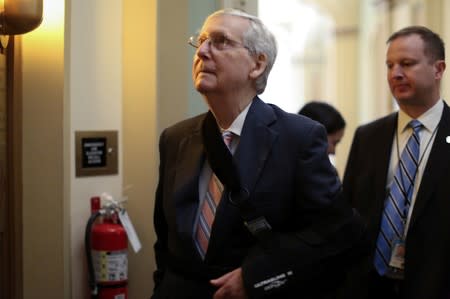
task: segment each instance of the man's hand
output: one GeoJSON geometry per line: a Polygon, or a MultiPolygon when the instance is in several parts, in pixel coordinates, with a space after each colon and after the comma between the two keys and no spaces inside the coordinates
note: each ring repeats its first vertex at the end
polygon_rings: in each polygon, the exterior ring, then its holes
{"type": "Polygon", "coordinates": [[[247,299],[247,296],[244,287],[242,275],[242,271],[241,267],[227,273],[220,277],[216,279],[210,280],[211,284],[218,288],[213,297],[213,299],[247,299]]]}

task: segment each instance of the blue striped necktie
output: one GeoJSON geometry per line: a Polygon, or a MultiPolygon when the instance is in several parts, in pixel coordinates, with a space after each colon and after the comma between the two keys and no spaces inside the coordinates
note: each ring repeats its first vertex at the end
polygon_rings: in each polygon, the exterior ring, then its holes
{"type": "Polygon", "coordinates": [[[388,196],[385,201],[385,205],[381,220],[381,228],[377,240],[374,261],[374,266],[378,273],[382,276],[388,272],[393,244],[396,240],[403,240],[404,236],[404,229],[413,192],[415,179],[419,162],[420,142],[419,134],[422,124],[417,120],[413,120],[408,124],[413,130],[401,155],[399,163],[395,171],[394,178],[390,186],[390,190],[388,196]]]}
{"type": "MultiPolygon", "coordinates": [[[[209,181],[207,192],[206,192],[199,215],[195,238],[195,243],[200,254],[204,260],[208,247],[211,230],[215,215],[216,209],[219,204],[224,188],[222,184],[215,174],[213,173],[209,181]]],[[[228,131],[224,131],[222,135],[224,142],[229,149],[230,149],[231,144],[233,136],[233,133],[228,131]]]]}

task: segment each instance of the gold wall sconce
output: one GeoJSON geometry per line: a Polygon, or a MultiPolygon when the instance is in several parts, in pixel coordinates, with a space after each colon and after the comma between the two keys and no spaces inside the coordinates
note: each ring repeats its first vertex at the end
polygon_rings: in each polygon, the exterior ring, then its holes
{"type": "Polygon", "coordinates": [[[31,31],[38,27],[42,23],[43,7],[43,0],[0,0],[0,50],[3,51],[7,46],[9,35],[14,35],[23,34],[31,31]]]}

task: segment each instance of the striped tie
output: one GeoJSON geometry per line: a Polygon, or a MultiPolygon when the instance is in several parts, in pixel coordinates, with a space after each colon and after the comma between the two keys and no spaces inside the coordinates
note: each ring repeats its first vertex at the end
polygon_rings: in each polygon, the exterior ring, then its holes
{"type": "MultiPolygon", "coordinates": [[[[214,219],[216,209],[220,201],[224,188],[222,184],[215,174],[213,173],[209,182],[207,191],[205,197],[203,201],[201,210],[199,214],[198,224],[197,225],[195,242],[198,250],[204,260],[207,250],[212,226],[214,219]]],[[[222,135],[224,142],[229,149],[233,138],[233,133],[227,131],[223,131],[222,135]]]]}
{"type": "Polygon", "coordinates": [[[397,240],[403,240],[404,232],[404,225],[406,221],[411,200],[414,189],[414,183],[419,162],[420,143],[419,132],[422,126],[420,122],[416,120],[412,120],[409,124],[413,131],[401,155],[399,163],[395,172],[393,182],[391,183],[389,195],[385,201],[385,205],[381,220],[381,228],[377,240],[374,262],[375,269],[382,276],[386,274],[389,268],[389,263],[391,256],[393,243],[397,240]]]}

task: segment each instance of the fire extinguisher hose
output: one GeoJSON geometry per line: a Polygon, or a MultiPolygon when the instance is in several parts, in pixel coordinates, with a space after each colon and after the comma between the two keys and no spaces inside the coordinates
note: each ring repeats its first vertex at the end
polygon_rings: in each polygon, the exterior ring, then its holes
{"type": "Polygon", "coordinates": [[[93,265],[91,249],[91,235],[92,227],[95,222],[95,221],[102,213],[99,211],[95,212],[97,213],[92,214],[87,223],[85,233],[85,250],[87,260],[88,272],[88,277],[89,287],[91,291],[91,298],[94,299],[98,298],[98,287],[96,282],[94,266],[93,265]]]}

